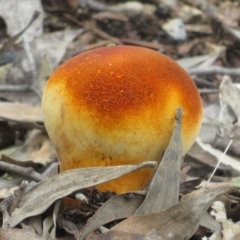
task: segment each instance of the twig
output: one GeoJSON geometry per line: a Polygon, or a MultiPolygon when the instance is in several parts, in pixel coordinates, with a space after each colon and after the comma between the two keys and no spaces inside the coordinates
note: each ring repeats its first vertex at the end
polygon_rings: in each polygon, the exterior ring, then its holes
{"type": "Polygon", "coordinates": [[[64,14],[64,17],[78,25],[78,26],[83,27],[87,30],[91,31],[92,32],[98,36],[104,39],[109,40],[110,40],[115,43],[120,45],[121,44],[122,44],[120,40],[114,37],[113,37],[102,31],[100,29],[94,28],[96,26],[90,26],[84,23],[80,22],[80,21],[69,14],[64,14]]]}
{"type": "Polygon", "coordinates": [[[204,88],[204,87],[212,89],[218,89],[218,85],[214,83],[208,81],[202,78],[196,77],[195,76],[194,81],[196,84],[196,85],[201,87],[204,88]]]}
{"type": "Polygon", "coordinates": [[[32,91],[32,88],[28,85],[0,85],[0,92],[6,91],[15,92],[23,92],[32,91]]]}
{"type": "Polygon", "coordinates": [[[202,94],[218,94],[219,92],[219,90],[217,89],[199,89],[199,93],[202,94]]]}
{"type": "Polygon", "coordinates": [[[106,46],[112,43],[112,41],[110,40],[103,40],[101,41],[96,43],[90,44],[86,45],[88,46],[83,47],[83,52],[86,51],[91,50],[97,48],[106,46]]]}
{"type": "Polygon", "coordinates": [[[45,177],[44,177],[40,174],[36,172],[33,168],[29,167],[28,168],[22,167],[12,164],[1,161],[0,162],[0,169],[4,170],[4,171],[16,174],[29,178],[34,181],[39,182],[45,179],[47,178],[45,177]]]}
{"type": "Polygon", "coordinates": [[[120,39],[122,43],[132,45],[140,46],[156,50],[163,49],[164,49],[164,46],[160,44],[152,43],[144,41],[132,39],[128,39],[122,38],[120,39]]]}
{"type": "Polygon", "coordinates": [[[205,69],[191,69],[187,70],[190,75],[207,75],[218,74],[227,75],[236,76],[240,76],[240,68],[234,68],[236,69],[230,68],[226,68],[217,66],[213,66],[205,69]]]}
{"type": "Polygon", "coordinates": [[[218,162],[215,168],[210,176],[203,189],[205,189],[210,182],[215,173],[219,166],[222,161],[222,160],[225,156],[227,152],[233,141],[232,138],[229,142],[229,143],[221,157],[218,162]]]}

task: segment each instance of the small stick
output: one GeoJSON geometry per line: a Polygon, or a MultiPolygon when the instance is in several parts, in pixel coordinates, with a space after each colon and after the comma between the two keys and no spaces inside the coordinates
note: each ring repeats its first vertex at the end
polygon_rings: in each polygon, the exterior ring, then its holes
{"type": "Polygon", "coordinates": [[[219,92],[219,90],[217,89],[199,89],[199,93],[202,94],[218,94],[219,92]]]}
{"type": "Polygon", "coordinates": [[[120,45],[122,44],[120,40],[116,38],[111,36],[104,32],[99,29],[89,26],[87,24],[80,22],[80,21],[69,14],[64,14],[64,17],[78,25],[78,26],[83,27],[87,30],[92,31],[92,32],[100,37],[104,38],[102,39],[110,40],[115,43],[120,45]]]}
{"type": "Polygon", "coordinates": [[[227,68],[216,66],[212,66],[212,67],[201,69],[190,69],[186,71],[191,75],[207,75],[218,74],[227,75],[236,76],[240,76],[240,68],[234,68],[236,69],[231,68],[227,68]]]}
{"type": "Polygon", "coordinates": [[[23,92],[32,91],[32,88],[28,85],[1,85],[0,88],[0,92],[8,91],[13,92],[23,92]]]}
{"type": "Polygon", "coordinates": [[[128,39],[122,38],[120,39],[122,43],[132,45],[140,46],[156,50],[163,49],[164,49],[164,46],[160,44],[152,43],[144,41],[132,39],[128,39]]]}
{"type": "Polygon", "coordinates": [[[4,171],[16,174],[29,178],[34,181],[39,182],[45,179],[47,178],[45,177],[44,177],[33,169],[34,168],[28,167],[29,168],[22,167],[12,164],[1,161],[0,162],[0,169],[4,170],[4,171]]]}

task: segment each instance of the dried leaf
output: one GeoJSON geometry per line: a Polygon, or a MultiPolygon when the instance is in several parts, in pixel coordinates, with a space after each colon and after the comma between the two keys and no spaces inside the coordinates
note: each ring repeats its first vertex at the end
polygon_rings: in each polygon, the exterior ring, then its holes
{"type": "Polygon", "coordinates": [[[239,41],[240,39],[240,31],[237,29],[232,28],[228,28],[228,30],[229,30],[232,35],[233,33],[233,37],[234,35],[239,41]]]}
{"type": "Polygon", "coordinates": [[[87,240],[178,240],[178,238],[172,238],[160,233],[146,234],[148,235],[133,233],[128,233],[121,231],[110,231],[110,232],[103,234],[94,236],[90,238],[87,238],[87,240]]]}
{"type": "Polygon", "coordinates": [[[42,112],[41,108],[39,107],[29,105],[25,104],[17,103],[4,102],[0,102],[0,118],[11,121],[19,123],[27,124],[32,127],[44,129],[41,126],[36,124],[36,122],[43,123],[42,112]]]}
{"type": "Polygon", "coordinates": [[[47,216],[43,221],[43,233],[42,235],[44,239],[53,239],[51,233],[52,233],[51,230],[53,226],[53,220],[51,215],[47,216]]]}
{"type": "Polygon", "coordinates": [[[66,220],[63,218],[60,219],[61,223],[60,223],[62,228],[68,233],[69,233],[74,236],[75,239],[78,239],[79,235],[79,233],[78,229],[76,225],[70,221],[66,220]]]}
{"type": "MultiPolygon", "coordinates": [[[[8,63],[12,61],[16,55],[16,50],[14,49],[14,45],[16,42],[29,28],[39,16],[40,14],[40,12],[35,10],[35,11],[32,12],[33,15],[32,16],[29,23],[26,25],[25,25],[24,29],[19,32],[19,31],[20,28],[18,26],[15,30],[14,36],[5,42],[4,43],[2,47],[0,49],[0,65],[8,63]]],[[[7,19],[7,24],[11,22],[12,21],[16,21],[16,18],[12,18],[7,16],[9,13],[12,14],[12,11],[6,11],[5,15],[7,19]]],[[[10,5],[14,4],[14,1],[10,1],[12,0],[8,1],[8,5],[10,2],[10,5]]],[[[16,27],[15,23],[11,25],[11,27],[16,27]]],[[[6,8],[10,7],[9,6],[5,4],[4,7],[6,8]]],[[[0,13],[1,16],[2,14],[2,12],[3,8],[1,8],[0,13]]],[[[29,15],[26,17],[29,18],[29,15]]]]}
{"type": "Polygon", "coordinates": [[[42,93],[45,87],[45,85],[48,79],[53,71],[52,66],[51,66],[49,61],[46,55],[44,56],[43,56],[41,64],[41,68],[40,73],[38,78],[38,82],[37,82],[40,87],[40,92],[42,93]]]}
{"type": "Polygon", "coordinates": [[[50,64],[54,69],[58,66],[64,55],[68,46],[78,35],[82,34],[85,30],[86,29],[66,29],[62,31],[56,31],[51,33],[45,34],[35,40],[35,44],[36,48],[40,54],[46,54],[49,58],[50,64]]]}
{"type": "Polygon", "coordinates": [[[54,205],[53,214],[53,224],[54,226],[52,230],[54,236],[54,240],[56,237],[57,221],[57,219],[61,203],[61,201],[56,201],[54,205]]]}
{"type": "Polygon", "coordinates": [[[43,165],[47,165],[48,163],[53,161],[52,156],[55,155],[55,151],[53,146],[46,132],[44,132],[35,129],[31,131],[28,138],[24,144],[24,145],[16,149],[9,157],[16,160],[16,162],[26,162],[31,161],[35,163],[39,163],[43,165]]]}
{"type": "MultiPolygon", "coordinates": [[[[200,139],[197,139],[196,141],[203,150],[208,152],[218,159],[222,158],[223,152],[214,148],[209,144],[207,144],[203,143],[200,139]]],[[[231,167],[237,171],[240,172],[240,162],[231,157],[227,155],[225,155],[221,162],[221,163],[231,167]]]]}
{"type": "Polygon", "coordinates": [[[214,232],[219,232],[221,229],[221,225],[214,219],[216,218],[214,218],[207,213],[204,215],[203,216],[200,222],[200,225],[208,229],[209,229],[214,232]]]}
{"type": "Polygon", "coordinates": [[[197,56],[186,58],[181,59],[177,60],[178,64],[180,64],[183,68],[187,70],[196,67],[204,62],[209,60],[211,58],[215,58],[215,59],[217,58],[216,53],[212,53],[210,54],[199,56],[197,56]]]}
{"type": "Polygon", "coordinates": [[[0,232],[0,239],[3,240],[36,240],[47,240],[35,234],[25,230],[21,229],[13,228],[12,230],[11,228],[3,229],[1,227],[0,232]]]}
{"type": "Polygon", "coordinates": [[[189,191],[194,189],[196,187],[200,185],[203,180],[204,179],[196,179],[192,180],[186,181],[180,184],[180,193],[183,194],[185,192],[189,192],[189,191]]]}
{"type": "Polygon", "coordinates": [[[42,236],[47,239],[55,239],[56,237],[56,227],[57,229],[56,221],[58,213],[60,207],[61,201],[56,201],[54,205],[54,209],[52,215],[50,215],[44,219],[43,224],[43,231],[42,236]]]}
{"type": "MultiPolygon", "coordinates": [[[[225,207],[222,201],[217,201],[213,203],[212,208],[213,210],[215,210],[210,213],[217,219],[215,220],[221,223],[222,228],[218,229],[220,230],[222,229],[223,240],[233,239],[233,238],[236,234],[240,233],[240,227],[238,223],[233,223],[231,219],[227,219],[227,215],[225,207]]],[[[221,231],[218,231],[219,235],[221,234],[221,231]]]]}
{"type": "Polygon", "coordinates": [[[177,122],[169,144],[169,145],[153,178],[147,193],[146,197],[140,207],[136,211],[134,215],[141,215],[158,212],[164,210],[173,206],[178,203],[179,193],[180,169],[182,158],[181,130],[182,108],[178,108],[176,116],[177,122]]]}
{"type": "Polygon", "coordinates": [[[113,197],[106,202],[94,215],[88,222],[84,227],[81,233],[81,238],[80,236],[79,240],[83,240],[87,234],[88,234],[96,229],[101,226],[112,221],[127,218],[133,215],[136,210],[140,205],[143,202],[145,195],[136,193],[123,193],[125,194],[118,195],[113,197]]]}
{"type": "Polygon", "coordinates": [[[35,37],[39,37],[42,33],[43,29],[43,10],[42,5],[40,0],[33,1],[29,0],[22,2],[21,1],[16,4],[15,0],[10,0],[6,2],[2,0],[0,0],[1,7],[0,11],[0,15],[4,20],[6,22],[8,34],[11,36],[13,36],[19,33],[19,30],[28,25],[31,20],[36,12],[42,13],[40,15],[28,29],[25,33],[25,35],[31,42],[35,37]],[[11,9],[11,11],[8,10],[11,9]]]}
{"type": "Polygon", "coordinates": [[[13,179],[10,175],[8,179],[7,180],[6,175],[5,175],[0,178],[0,199],[3,199],[13,194],[13,193],[18,187],[22,181],[22,178],[18,177],[14,177],[13,179]]]}
{"type": "Polygon", "coordinates": [[[198,227],[201,220],[204,215],[215,199],[226,192],[234,190],[238,188],[232,185],[224,184],[217,184],[213,187],[209,187],[208,189],[201,189],[184,196],[180,202],[180,203],[164,211],[157,213],[149,214],[145,215],[133,216],[123,221],[111,229],[114,231],[121,231],[140,234],[158,233],[158,232],[167,236],[173,236],[177,237],[182,240],[189,239],[194,233],[198,227]]]}
{"type": "Polygon", "coordinates": [[[19,208],[14,211],[11,216],[10,221],[10,226],[13,227],[26,218],[40,214],[46,210],[53,202],[72,193],[81,189],[97,185],[104,182],[117,178],[123,175],[138,169],[145,167],[155,167],[155,162],[147,162],[137,165],[129,165],[110,167],[88,168],[77,169],[60,173],[56,176],[43,181],[36,185],[27,192],[20,201],[19,208]]]}
{"type": "Polygon", "coordinates": [[[36,233],[34,227],[32,226],[28,220],[24,220],[24,221],[20,223],[20,227],[25,230],[27,231],[35,234],[36,233]]]}
{"type": "Polygon", "coordinates": [[[42,226],[42,216],[35,216],[30,218],[29,217],[29,221],[32,226],[37,234],[41,236],[43,231],[42,226]]]}
{"type": "Polygon", "coordinates": [[[219,96],[221,101],[228,104],[235,113],[238,120],[238,123],[240,123],[240,102],[239,100],[240,96],[240,92],[237,88],[232,82],[230,77],[228,76],[224,76],[219,90],[220,90],[219,96]]]}

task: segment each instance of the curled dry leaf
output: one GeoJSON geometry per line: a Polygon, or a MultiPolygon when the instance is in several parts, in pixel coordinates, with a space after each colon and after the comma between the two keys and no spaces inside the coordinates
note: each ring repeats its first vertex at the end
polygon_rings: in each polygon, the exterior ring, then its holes
{"type": "Polygon", "coordinates": [[[58,224],[60,221],[61,228],[62,228],[68,233],[74,236],[75,239],[78,239],[79,235],[79,231],[77,226],[73,223],[72,222],[65,219],[64,218],[60,218],[59,220],[58,218],[58,224]]]}
{"type": "Polygon", "coordinates": [[[57,217],[61,202],[60,201],[56,201],[54,205],[54,209],[51,215],[50,215],[44,219],[43,224],[43,231],[42,236],[47,239],[55,239],[56,237],[56,232],[57,226],[56,221],[57,217]]]}
{"type": "Polygon", "coordinates": [[[146,167],[156,167],[156,162],[145,162],[138,165],[129,165],[110,167],[85,168],[68,171],[61,173],[56,176],[43,181],[36,185],[32,188],[24,195],[19,204],[19,208],[14,211],[11,216],[10,221],[10,226],[13,227],[20,223],[23,219],[43,213],[51,204],[57,200],[70,194],[81,189],[97,185],[104,182],[117,178],[123,175],[138,169],[146,167]]]}
{"type": "Polygon", "coordinates": [[[203,180],[204,179],[199,178],[198,179],[188,180],[190,181],[185,181],[180,184],[180,194],[183,194],[188,192],[192,190],[198,186],[200,185],[203,180]]]}
{"type": "Polygon", "coordinates": [[[42,220],[42,216],[35,216],[28,219],[29,220],[29,224],[31,225],[34,230],[34,232],[41,236],[43,231],[42,220]]]}
{"type": "Polygon", "coordinates": [[[217,184],[213,187],[209,187],[208,189],[201,189],[193,192],[184,196],[180,202],[180,203],[166,210],[157,213],[149,214],[145,215],[133,216],[122,222],[113,227],[111,231],[124,231],[124,232],[141,234],[158,233],[158,232],[167,236],[174,236],[179,237],[180,240],[185,240],[190,238],[194,233],[198,227],[201,219],[204,215],[215,199],[221,195],[238,188],[234,186],[229,184],[217,184]]]}

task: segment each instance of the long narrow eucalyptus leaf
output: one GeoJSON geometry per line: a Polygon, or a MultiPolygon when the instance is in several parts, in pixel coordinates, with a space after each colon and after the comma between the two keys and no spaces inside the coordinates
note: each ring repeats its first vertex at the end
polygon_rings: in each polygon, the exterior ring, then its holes
{"type": "Polygon", "coordinates": [[[53,177],[43,181],[39,183],[32,188],[27,192],[25,194],[21,200],[19,206],[12,214],[10,220],[10,226],[13,227],[15,226],[23,220],[29,217],[37,215],[42,213],[53,203],[57,200],[62,198],[72,193],[81,189],[97,185],[104,182],[120,177],[128,173],[144,167],[156,167],[156,162],[146,162],[138,165],[129,165],[109,167],[85,168],[68,171],[59,174],[53,177]]]}

